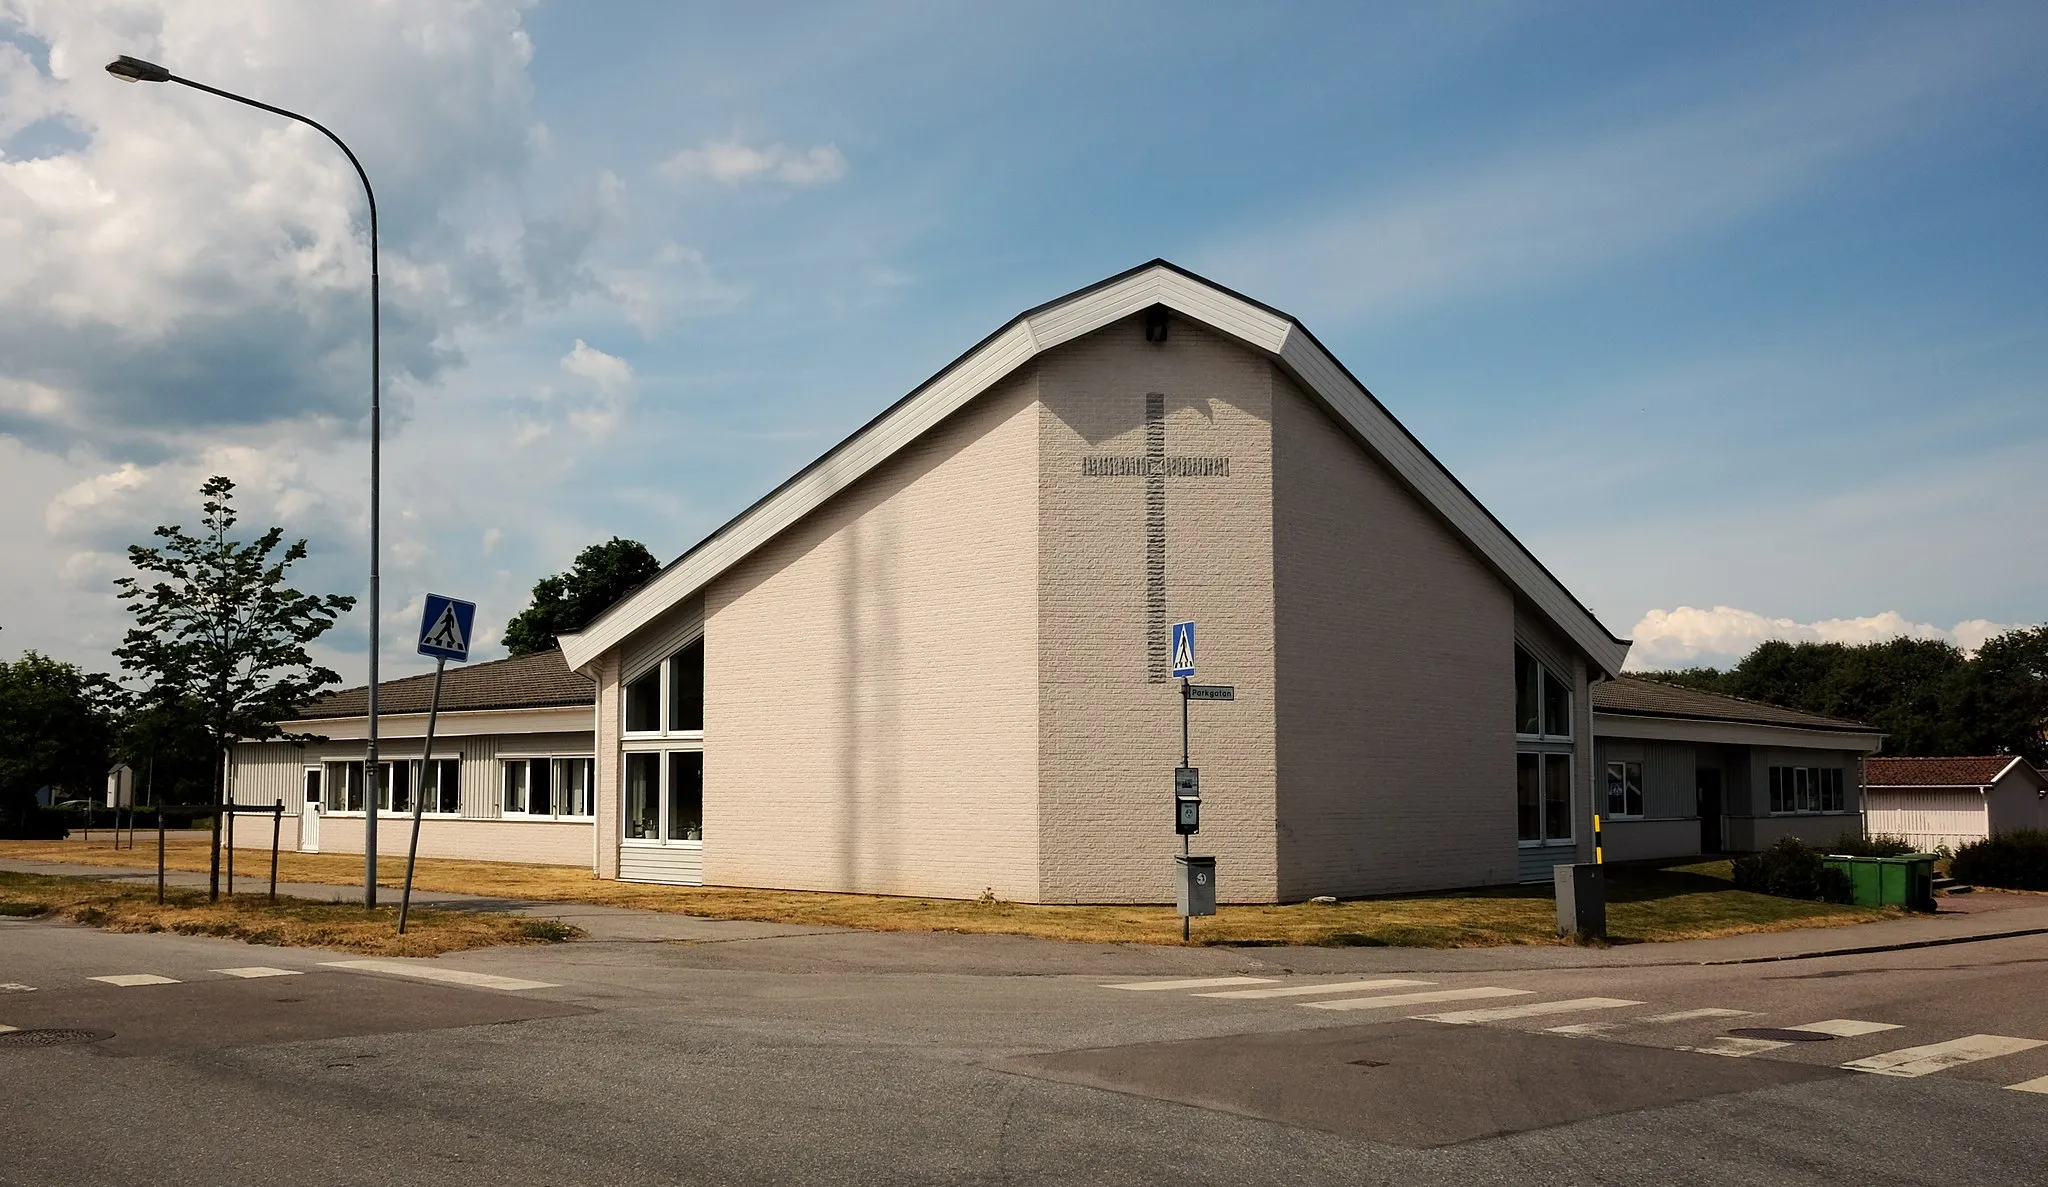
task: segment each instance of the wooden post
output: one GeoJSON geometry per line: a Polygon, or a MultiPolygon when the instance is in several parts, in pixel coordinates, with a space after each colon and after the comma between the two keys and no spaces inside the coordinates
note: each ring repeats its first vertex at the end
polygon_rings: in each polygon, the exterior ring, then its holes
{"type": "Polygon", "coordinates": [[[235,816],[234,805],[231,796],[221,810],[226,813],[226,842],[227,848],[226,859],[227,869],[226,892],[231,899],[234,892],[233,886],[235,847],[235,816]]]}
{"type": "Polygon", "coordinates": [[[165,827],[161,803],[156,806],[157,816],[157,902],[161,906],[164,902],[165,880],[165,827]]]}

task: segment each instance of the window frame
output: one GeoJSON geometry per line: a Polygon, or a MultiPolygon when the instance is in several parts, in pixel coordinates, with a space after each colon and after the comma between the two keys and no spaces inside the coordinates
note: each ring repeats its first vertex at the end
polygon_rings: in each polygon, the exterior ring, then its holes
{"type": "Polygon", "coordinates": [[[1807,816],[1848,815],[1853,813],[1846,793],[1847,781],[1845,769],[1839,766],[1768,764],[1766,780],[1765,807],[1767,816],[1807,816]]]}
{"type": "Polygon", "coordinates": [[[594,822],[597,808],[595,757],[593,753],[550,752],[531,754],[502,754],[498,756],[497,802],[500,819],[547,822],[594,822]],[[506,807],[507,776],[515,767],[526,771],[520,794],[521,802],[530,806],[532,802],[532,766],[536,763],[543,764],[547,774],[549,803],[553,811],[537,814],[528,809],[506,807]],[[585,764],[585,796],[590,810],[587,814],[559,811],[562,800],[559,764],[581,762],[585,764]]]}
{"type": "Polygon", "coordinates": [[[1524,849],[1575,847],[1577,843],[1576,774],[1576,754],[1568,748],[1523,746],[1516,750],[1516,783],[1517,846],[1524,849]],[[1565,785],[1567,793],[1564,808],[1568,828],[1566,836],[1550,836],[1549,773],[1553,760],[1562,759],[1565,765],[1565,785]],[[1534,759],[1536,771],[1536,812],[1537,835],[1532,839],[1522,835],[1522,768],[1525,759],[1534,759]]]}
{"type": "MultiPolygon", "coordinates": [[[[322,759],[317,766],[322,773],[321,815],[364,818],[367,814],[364,807],[349,808],[345,806],[350,788],[348,774],[359,771],[358,780],[364,803],[371,792],[371,783],[365,767],[365,759],[322,759]],[[343,768],[343,779],[332,779],[332,768],[343,768]],[[335,806],[333,800],[337,786],[343,806],[335,806]]],[[[425,757],[379,757],[380,775],[391,771],[396,764],[405,764],[408,798],[423,784],[425,757]]],[[[460,792],[462,755],[458,753],[438,753],[432,756],[431,761],[455,764],[457,775],[457,811],[446,812],[430,809],[421,812],[423,818],[446,819],[462,819],[460,792]]],[[[413,810],[409,802],[402,808],[392,808],[392,780],[381,777],[375,781],[379,816],[399,815],[410,816],[413,810]]],[[[310,763],[305,769],[315,769],[310,763]]]]}
{"type": "Polygon", "coordinates": [[[1608,784],[1605,799],[1605,808],[1601,813],[1603,820],[1642,820],[1646,814],[1646,794],[1644,788],[1644,761],[1632,759],[1611,759],[1606,762],[1608,784]],[[1615,811],[1614,806],[1616,769],[1620,769],[1623,810],[1615,811]],[[1628,812],[1630,791],[1634,797],[1634,810],[1628,812]],[[1632,768],[1634,777],[1632,785],[1628,779],[1632,768]]]}
{"type": "Polygon", "coordinates": [[[703,843],[702,761],[700,757],[698,779],[700,792],[698,818],[699,832],[696,838],[669,838],[672,788],[671,777],[677,756],[688,754],[704,755],[704,746],[685,739],[679,744],[651,745],[644,743],[622,749],[620,769],[620,803],[618,840],[621,845],[634,848],[663,848],[702,849],[703,843]],[[628,835],[631,812],[628,768],[633,758],[651,758],[655,766],[653,837],[634,837],[628,835]]]}
{"type": "Polygon", "coordinates": [[[1560,675],[1528,648],[1518,641],[1515,645],[1516,659],[1514,680],[1517,702],[1516,708],[1515,737],[1519,742],[1569,743],[1575,740],[1574,716],[1576,692],[1571,681],[1560,675]],[[1538,732],[1530,733],[1522,730],[1522,692],[1523,666],[1525,662],[1533,668],[1534,720],[1538,732]],[[1567,731],[1561,734],[1547,732],[1551,719],[1551,688],[1553,684],[1563,690],[1564,708],[1562,716],[1567,731]]]}
{"type": "Polygon", "coordinates": [[[695,728],[671,728],[680,702],[675,690],[677,662],[693,649],[703,650],[706,638],[700,633],[648,666],[634,670],[630,678],[621,678],[618,689],[620,734],[621,740],[701,740],[705,734],[700,721],[704,702],[702,683],[703,664],[698,663],[699,683],[698,707],[700,724],[695,728]],[[658,690],[655,708],[656,730],[636,730],[627,728],[630,707],[629,690],[650,675],[656,678],[658,690]]]}

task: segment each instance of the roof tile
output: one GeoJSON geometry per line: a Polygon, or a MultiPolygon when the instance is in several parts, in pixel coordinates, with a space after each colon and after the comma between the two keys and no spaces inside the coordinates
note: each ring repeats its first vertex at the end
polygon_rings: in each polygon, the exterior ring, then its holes
{"type": "Polygon", "coordinates": [[[1870,726],[1852,721],[1790,709],[1726,695],[1705,692],[1642,677],[1625,675],[1593,685],[1592,700],[1595,712],[1640,716],[1663,717],[1791,727],[1814,730],[1877,732],[1870,726]]]}
{"type": "MultiPolygon", "coordinates": [[[[451,667],[445,672],[440,707],[443,712],[587,705],[595,705],[595,682],[570,671],[559,648],[529,656],[451,667]]],[[[433,675],[424,674],[380,683],[379,715],[427,712],[432,691],[433,675]]],[[[362,717],[367,713],[367,685],[318,696],[304,707],[298,720],[362,717]]]]}
{"type": "Polygon", "coordinates": [[[2014,762],[2014,755],[1998,756],[1953,756],[1874,758],[1866,760],[1865,781],[1870,786],[1974,787],[1990,784],[2014,762]]]}

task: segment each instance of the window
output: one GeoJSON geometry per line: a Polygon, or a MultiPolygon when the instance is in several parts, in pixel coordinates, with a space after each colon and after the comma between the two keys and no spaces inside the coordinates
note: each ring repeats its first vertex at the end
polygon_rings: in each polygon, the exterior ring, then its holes
{"type": "MultiPolygon", "coordinates": [[[[380,813],[410,813],[413,809],[412,792],[415,787],[424,787],[428,796],[422,811],[457,815],[460,809],[459,779],[460,761],[455,758],[436,759],[425,771],[421,760],[380,761],[378,765],[377,803],[380,813]],[[437,773],[440,781],[437,789],[433,781],[437,773]]],[[[330,762],[306,772],[306,802],[323,805],[330,812],[364,812],[365,803],[364,761],[330,762]]]]}
{"type": "Polygon", "coordinates": [[[454,815],[460,813],[460,760],[455,758],[438,758],[422,764],[419,782],[425,802],[423,810],[427,812],[454,815]]]}
{"type": "Polygon", "coordinates": [[[668,729],[673,732],[702,731],[704,712],[704,647],[701,639],[685,648],[667,662],[668,676],[668,729]]]}
{"type": "Polygon", "coordinates": [[[1574,837],[1571,786],[1572,768],[1571,755],[1562,753],[1523,752],[1517,755],[1517,804],[1518,840],[1525,844],[1569,843],[1574,837]]]}
{"type": "Polygon", "coordinates": [[[1844,771],[1840,768],[1774,766],[1769,769],[1769,811],[1774,814],[1840,812],[1846,811],[1844,771]]]}
{"type": "Polygon", "coordinates": [[[1607,764],[1607,791],[1605,815],[1617,817],[1638,817],[1643,815],[1643,763],[1636,761],[1612,761],[1607,764]]]}
{"type": "Polygon", "coordinates": [[[316,807],[322,805],[322,778],[323,772],[319,767],[307,768],[304,772],[305,802],[316,807]]]}
{"type": "Polygon", "coordinates": [[[661,691],[662,669],[658,667],[635,679],[624,687],[624,731],[628,733],[641,733],[658,732],[661,727],[661,691]]]}
{"type": "Polygon", "coordinates": [[[359,812],[363,810],[363,761],[345,761],[327,763],[325,782],[327,798],[326,805],[329,811],[359,812]]]}
{"type": "Polygon", "coordinates": [[[593,814],[593,759],[588,757],[533,757],[502,760],[502,811],[507,815],[534,817],[587,817],[593,814]]]}
{"type": "Polygon", "coordinates": [[[657,753],[629,753],[624,756],[624,825],[626,838],[636,840],[659,840],[659,792],[661,755],[657,753]]]}
{"type": "Polygon", "coordinates": [[[414,771],[412,762],[379,762],[379,812],[412,812],[411,790],[414,771]]]}
{"type": "Polygon", "coordinates": [[[1569,740],[1572,735],[1571,687],[1518,645],[1515,649],[1516,733],[1522,736],[1569,740]]]}

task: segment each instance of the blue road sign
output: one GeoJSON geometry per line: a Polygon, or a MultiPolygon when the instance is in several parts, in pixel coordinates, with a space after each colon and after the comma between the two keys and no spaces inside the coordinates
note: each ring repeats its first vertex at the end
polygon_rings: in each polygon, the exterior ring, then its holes
{"type": "Polygon", "coordinates": [[[430,593],[426,595],[417,649],[421,655],[466,663],[475,613],[474,603],[430,593]]]}
{"type": "Polygon", "coordinates": [[[1177,678],[1192,677],[1195,673],[1195,624],[1192,620],[1172,624],[1172,676],[1177,678]]]}

